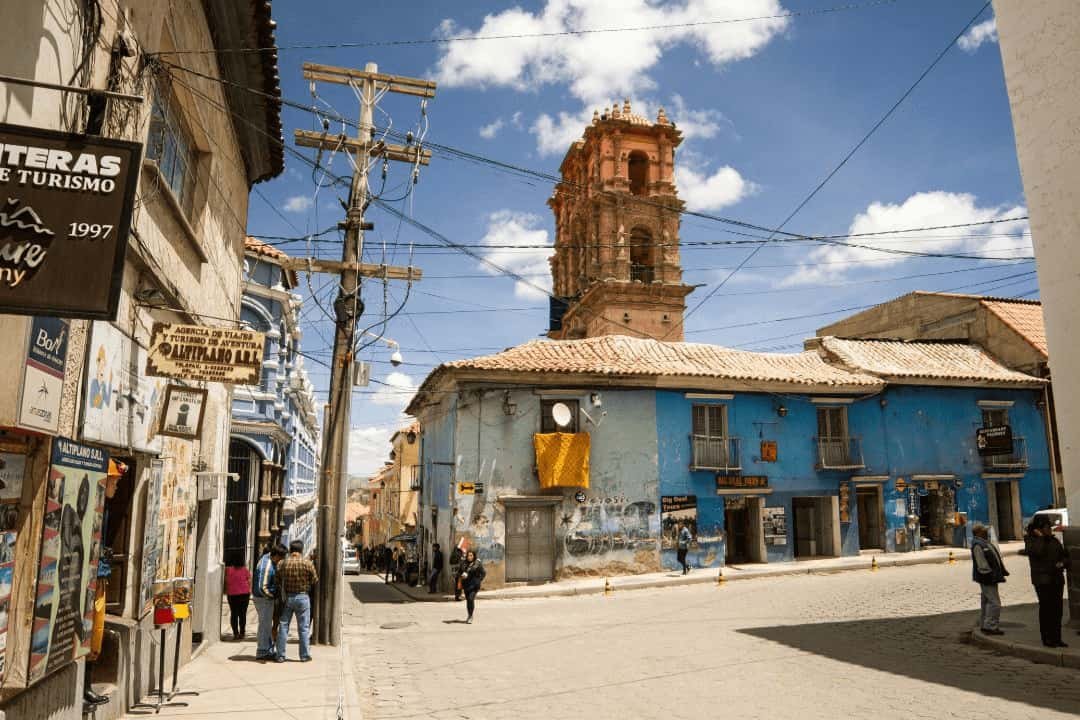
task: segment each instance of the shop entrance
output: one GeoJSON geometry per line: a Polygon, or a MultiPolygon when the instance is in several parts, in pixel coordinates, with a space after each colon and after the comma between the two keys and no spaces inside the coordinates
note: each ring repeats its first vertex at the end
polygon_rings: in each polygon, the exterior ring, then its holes
{"type": "Polygon", "coordinates": [[[937,546],[950,546],[954,544],[953,534],[955,510],[955,494],[950,486],[942,482],[930,481],[925,484],[918,494],[919,505],[920,547],[937,546]]]}
{"type": "Polygon", "coordinates": [[[766,562],[765,555],[762,516],[763,498],[756,496],[724,497],[725,557],[725,563],[731,565],[766,562]]]}
{"type": "Polygon", "coordinates": [[[1019,504],[1019,490],[1017,481],[997,481],[989,483],[988,493],[990,517],[995,529],[999,541],[1013,541],[1021,539],[1021,523],[1019,504]]]}
{"type": "Polygon", "coordinates": [[[837,498],[833,495],[823,497],[796,497],[792,499],[793,531],[795,542],[794,554],[797,559],[825,556],[837,556],[839,547],[838,506],[837,498]]]}
{"type": "Polygon", "coordinates": [[[883,518],[884,512],[881,486],[876,484],[872,486],[856,486],[856,492],[859,544],[862,550],[884,548],[884,527],[883,518]]]}

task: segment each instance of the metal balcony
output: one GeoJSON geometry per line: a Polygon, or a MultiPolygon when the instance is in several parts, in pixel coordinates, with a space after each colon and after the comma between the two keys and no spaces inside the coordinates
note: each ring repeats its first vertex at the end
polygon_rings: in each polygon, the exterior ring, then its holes
{"type": "Polygon", "coordinates": [[[692,451],[693,455],[691,466],[691,470],[705,470],[731,472],[736,471],[741,471],[740,450],[740,438],[697,435],[691,435],[692,451]]]}
{"type": "Polygon", "coordinates": [[[648,265],[636,263],[630,264],[630,280],[633,282],[641,282],[647,284],[653,283],[654,278],[654,272],[652,267],[648,265]]]}
{"type": "Polygon", "coordinates": [[[984,470],[993,471],[1002,471],[1026,469],[1028,465],[1025,438],[1013,436],[1013,451],[1007,454],[984,456],[983,461],[984,470]]]}
{"type": "Polygon", "coordinates": [[[420,490],[422,486],[422,465],[410,465],[403,468],[404,479],[408,481],[410,491],[411,490],[420,490]]]}
{"type": "Polygon", "coordinates": [[[817,469],[822,470],[849,470],[865,468],[860,438],[852,437],[817,437],[818,456],[817,469]]]}

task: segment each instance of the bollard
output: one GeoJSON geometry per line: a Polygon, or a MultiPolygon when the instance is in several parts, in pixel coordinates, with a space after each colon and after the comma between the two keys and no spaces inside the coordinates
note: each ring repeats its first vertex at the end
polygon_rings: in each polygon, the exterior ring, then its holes
{"type": "Polygon", "coordinates": [[[877,560],[876,555],[872,556],[872,560],[870,568],[871,571],[876,572],[879,568],[877,560]]]}
{"type": "Polygon", "coordinates": [[[948,554],[948,558],[947,563],[950,564],[956,564],[956,560],[953,551],[950,550],[948,554]]]}
{"type": "Polygon", "coordinates": [[[717,581],[717,586],[721,586],[727,581],[723,573],[723,569],[724,568],[720,567],[718,572],[717,581]]]}
{"type": "Polygon", "coordinates": [[[609,578],[605,578],[604,591],[604,596],[609,596],[613,595],[614,589],[610,582],[609,578]]]}

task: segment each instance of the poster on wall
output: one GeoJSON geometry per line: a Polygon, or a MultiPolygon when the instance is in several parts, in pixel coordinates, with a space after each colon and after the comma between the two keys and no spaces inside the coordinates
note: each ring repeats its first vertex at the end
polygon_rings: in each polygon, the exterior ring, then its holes
{"type": "Polygon", "coordinates": [[[89,365],[84,396],[82,435],[84,439],[121,447],[156,453],[161,452],[161,439],[158,431],[164,396],[165,381],[145,376],[142,370],[146,361],[146,351],[108,322],[94,322],[91,332],[89,365]]]}
{"type": "Polygon", "coordinates": [[[146,370],[148,375],[195,381],[216,382],[246,385],[258,384],[261,377],[265,340],[264,334],[255,331],[210,326],[154,323],[146,370]]]}
{"type": "Polygon", "coordinates": [[[765,507],[762,512],[762,520],[764,540],[767,545],[779,546],[783,546],[787,544],[787,532],[786,507],[781,506],[779,507],[765,507]]]}
{"type": "Polygon", "coordinates": [[[164,530],[160,522],[160,501],[163,479],[163,460],[155,459],[151,463],[146,495],[144,530],[142,549],[142,561],[140,577],[140,585],[139,604],[142,609],[140,615],[148,614],[152,606],[152,588],[163,542],[164,530]]]}
{"type": "MultiPolygon", "coordinates": [[[[166,436],[163,440],[162,455],[160,466],[160,480],[158,484],[156,511],[148,505],[146,532],[146,544],[140,590],[144,613],[153,607],[153,584],[194,575],[195,532],[197,505],[197,486],[192,466],[192,442],[166,436]],[[156,515],[156,521],[152,526],[149,519],[156,515]]],[[[148,493],[148,504],[152,498],[152,488],[148,493]]]]}
{"type": "Polygon", "coordinates": [[[59,414],[66,368],[69,326],[69,320],[49,317],[34,317],[30,325],[30,333],[24,366],[18,420],[18,426],[56,434],[59,428],[59,414]]]}
{"type": "Polygon", "coordinates": [[[125,253],[141,156],[142,144],[0,123],[0,148],[5,148],[0,165],[0,283],[0,312],[7,314],[42,315],[72,318],[115,318],[119,300],[125,253]]]}
{"type": "Polygon", "coordinates": [[[12,531],[0,532],[0,681],[4,676],[6,665],[6,654],[7,634],[14,569],[16,533],[12,531]]]}
{"type": "Polygon", "coordinates": [[[104,450],[59,438],[54,441],[46,492],[42,542],[32,630],[28,680],[32,683],[89,653],[105,487],[109,456],[104,450]]]}
{"type": "Polygon", "coordinates": [[[174,385],[168,385],[166,390],[162,420],[161,434],[180,438],[195,439],[200,435],[207,395],[207,389],[190,388],[174,385]]]}
{"type": "Polygon", "coordinates": [[[677,547],[678,526],[685,523],[690,529],[692,536],[696,538],[698,534],[697,521],[697,495],[682,495],[678,496],[661,496],[661,525],[662,549],[671,550],[677,547]]]}

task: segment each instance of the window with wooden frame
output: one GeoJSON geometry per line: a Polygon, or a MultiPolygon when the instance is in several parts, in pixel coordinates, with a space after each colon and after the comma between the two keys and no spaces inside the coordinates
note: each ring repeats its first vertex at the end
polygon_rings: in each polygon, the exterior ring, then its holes
{"type": "Polygon", "coordinates": [[[821,440],[840,440],[848,438],[847,408],[842,406],[817,407],[818,436],[821,440]]]}
{"type": "Polygon", "coordinates": [[[191,134],[177,109],[175,101],[165,88],[159,88],[153,93],[149,136],[147,140],[146,158],[155,162],[164,180],[185,216],[191,212],[191,202],[198,165],[198,149],[191,134]]]}

